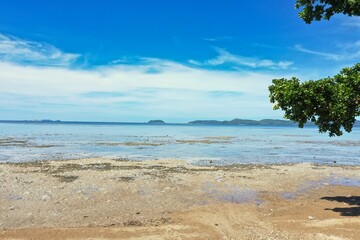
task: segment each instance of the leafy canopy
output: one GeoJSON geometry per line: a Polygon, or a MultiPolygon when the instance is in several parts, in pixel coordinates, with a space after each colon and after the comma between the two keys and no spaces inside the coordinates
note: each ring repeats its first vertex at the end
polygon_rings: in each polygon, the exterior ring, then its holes
{"type": "Polygon", "coordinates": [[[306,23],[310,24],[313,20],[319,21],[323,19],[328,20],[335,14],[341,13],[350,16],[360,16],[360,0],[297,0],[295,7],[302,10],[299,14],[299,17],[303,19],[306,23]]]}
{"type": "Polygon", "coordinates": [[[275,104],[273,109],[282,109],[285,113],[284,117],[290,120],[297,122],[301,129],[307,121],[314,122],[319,128],[319,132],[329,132],[329,136],[338,136],[342,135],[342,127],[345,131],[350,132],[356,120],[356,116],[360,116],[360,63],[359,63],[350,68],[344,68],[337,75],[315,81],[311,80],[301,83],[298,78],[286,79],[274,79],[269,89],[270,93],[270,101],[275,104]]]}
{"type": "MultiPolygon", "coordinates": [[[[351,132],[353,126],[356,121],[356,117],[360,115],[360,63],[358,63],[350,68],[344,68],[337,75],[315,81],[311,80],[307,81],[301,83],[299,79],[294,77],[289,80],[284,78],[280,79],[274,79],[269,89],[270,93],[270,101],[275,104],[274,109],[282,109],[285,113],[284,117],[290,120],[297,122],[301,128],[309,121],[314,122],[319,128],[319,132],[329,132],[329,136],[339,136],[343,135],[342,128],[347,132],[351,132]]],[[[299,17],[309,24],[313,21],[328,20],[335,14],[341,13],[350,16],[360,16],[360,0],[296,0],[296,8],[301,10],[299,17]]]]}

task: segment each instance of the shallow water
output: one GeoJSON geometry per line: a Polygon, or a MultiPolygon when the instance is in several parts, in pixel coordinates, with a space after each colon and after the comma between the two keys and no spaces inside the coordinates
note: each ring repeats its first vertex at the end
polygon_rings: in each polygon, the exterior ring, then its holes
{"type": "Polygon", "coordinates": [[[259,192],[256,191],[252,189],[246,188],[242,188],[238,186],[227,186],[223,187],[222,191],[219,191],[217,186],[211,183],[210,183],[203,185],[203,189],[206,194],[212,198],[221,202],[238,203],[254,203],[258,205],[259,205],[265,202],[259,198],[259,192]]]}
{"type": "Polygon", "coordinates": [[[334,174],[332,174],[329,178],[325,178],[317,181],[311,181],[301,186],[294,192],[284,192],[280,194],[284,199],[288,199],[291,200],[303,194],[324,186],[329,185],[342,186],[355,187],[359,187],[360,189],[360,178],[350,178],[338,176],[334,174]]]}
{"type": "Polygon", "coordinates": [[[196,164],[215,164],[252,163],[287,163],[310,162],[325,164],[331,164],[335,161],[339,164],[358,165],[360,161],[360,128],[354,128],[353,132],[337,138],[330,138],[325,134],[319,134],[316,128],[312,127],[301,129],[294,127],[233,126],[167,125],[129,124],[110,125],[94,124],[15,123],[0,123],[0,162],[11,162],[56,159],[69,159],[89,157],[127,158],[135,160],[170,158],[184,159],[196,164]]]}

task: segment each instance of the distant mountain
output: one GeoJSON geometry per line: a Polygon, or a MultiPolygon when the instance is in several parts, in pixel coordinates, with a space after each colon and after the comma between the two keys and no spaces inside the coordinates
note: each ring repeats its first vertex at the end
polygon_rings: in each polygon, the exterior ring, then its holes
{"type": "Polygon", "coordinates": [[[269,119],[265,119],[258,121],[254,120],[242,119],[237,118],[229,121],[205,120],[198,120],[189,122],[189,124],[208,125],[253,125],[282,126],[294,126],[298,125],[294,122],[285,120],[269,119]]]}
{"type": "MultiPolygon", "coordinates": [[[[40,122],[48,123],[55,122],[62,122],[60,120],[56,120],[42,119],[44,120],[40,120],[40,122]]],[[[34,121],[36,121],[35,119],[34,121]]]]}
{"type": "MultiPolygon", "coordinates": [[[[254,120],[242,119],[237,118],[229,121],[205,120],[198,120],[189,122],[189,124],[206,125],[250,125],[269,126],[297,126],[297,123],[292,121],[275,119],[265,119],[258,121],[254,120]]],[[[354,127],[360,127],[360,121],[356,121],[354,125],[354,127]]],[[[312,126],[316,125],[312,122],[309,122],[305,125],[312,126]]]]}
{"type": "Polygon", "coordinates": [[[167,124],[162,120],[151,120],[147,122],[149,123],[147,124],[167,124]]]}
{"type": "MultiPolygon", "coordinates": [[[[187,124],[200,125],[249,125],[270,126],[297,126],[297,123],[290,121],[286,120],[272,119],[265,119],[258,121],[257,120],[241,119],[237,118],[229,121],[207,120],[197,120],[189,122],[187,124]]],[[[52,120],[44,119],[42,120],[0,120],[0,123],[34,123],[38,124],[45,123],[45,124],[49,123],[60,124],[100,124],[107,125],[130,124],[151,124],[156,125],[173,124],[175,123],[167,123],[162,120],[151,120],[146,123],[142,122],[97,122],[75,121],[70,121],[52,120]]],[[[360,127],[360,121],[356,121],[353,127],[360,127]]],[[[314,123],[309,122],[305,125],[314,126],[314,123]]]]}

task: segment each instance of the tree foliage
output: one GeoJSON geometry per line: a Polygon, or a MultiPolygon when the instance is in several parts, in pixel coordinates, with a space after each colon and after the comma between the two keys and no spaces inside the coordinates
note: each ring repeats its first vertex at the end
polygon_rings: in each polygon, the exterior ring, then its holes
{"type": "Polygon", "coordinates": [[[360,63],[359,63],[350,68],[344,68],[337,75],[315,81],[311,80],[303,82],[294,77],[291,79],[274,79],[269,89],[270,93],[270,101],[275,104],[273,109],[282,109],[285,113],[284,117],[290,120],[297,122],[301,129],[307,121],[314,122],[319,128],[319,132],[329,132],[329,136],[338,136],[342,135],[342,127],[345,131],[350,132],[356,120],[356,116],[360,116],[360,63]]]}
{"type": "Polygon", "coordinates": [[[303,19],[306,23],[310,24],[313,21],[319,21],[323,19],[328,20],[335,14],[341,13],[350,16],[360,16],[360,0],[297,0],[295,7],[302,10],[299,14],[299,17],[303,19]]]}

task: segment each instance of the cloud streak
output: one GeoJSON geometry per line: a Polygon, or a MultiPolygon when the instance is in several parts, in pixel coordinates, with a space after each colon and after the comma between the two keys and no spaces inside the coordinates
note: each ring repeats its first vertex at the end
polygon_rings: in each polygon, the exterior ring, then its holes
{"type": "Polygon", "coordinates": [[[346,19],[343,23],[342,25],[347,26],[355,27],[360,29],[360,18],[358,17],[353,17],[349,18],[344,18],[346,19]]]}
{"type": "Polygon", "coordinates": [[[341,48],[341,53],[339,54],[317,51],[309,49],[306,48],[301,45],[296,45],[294,46],[294,50],[305,53],[313,55],[322,57],[329,60],[338,61],[344,61],[353,60],[359,58],[360,58],[360,41],[356,41],[358,42],[352,43],[342,44],[341,48]]]}
{"type": "Polygon", "coordinates": [[[280,69],[286,69],[293,64],[293,62],[287,61],[283,61],[275,62],[271,60],[267,59],[262,59],[246,57],[238,55],[235,55],[221,48],[215,48],[218,54],[218,56],[212,59],[210,59],[204,62],[200,62],[193,60],[189,60],[189,63],[196,65],[203,66],[213,66],[230,65],[234,67],[240,67],[257,68],[280,69]]]}
{"type": "Polygon", "coordinates": [[[203,38],[204,41],[213,42],[219,42],[230,41],[234,40],[234,37],[228,36],[219,36],[217,37],[203,38]]]}

